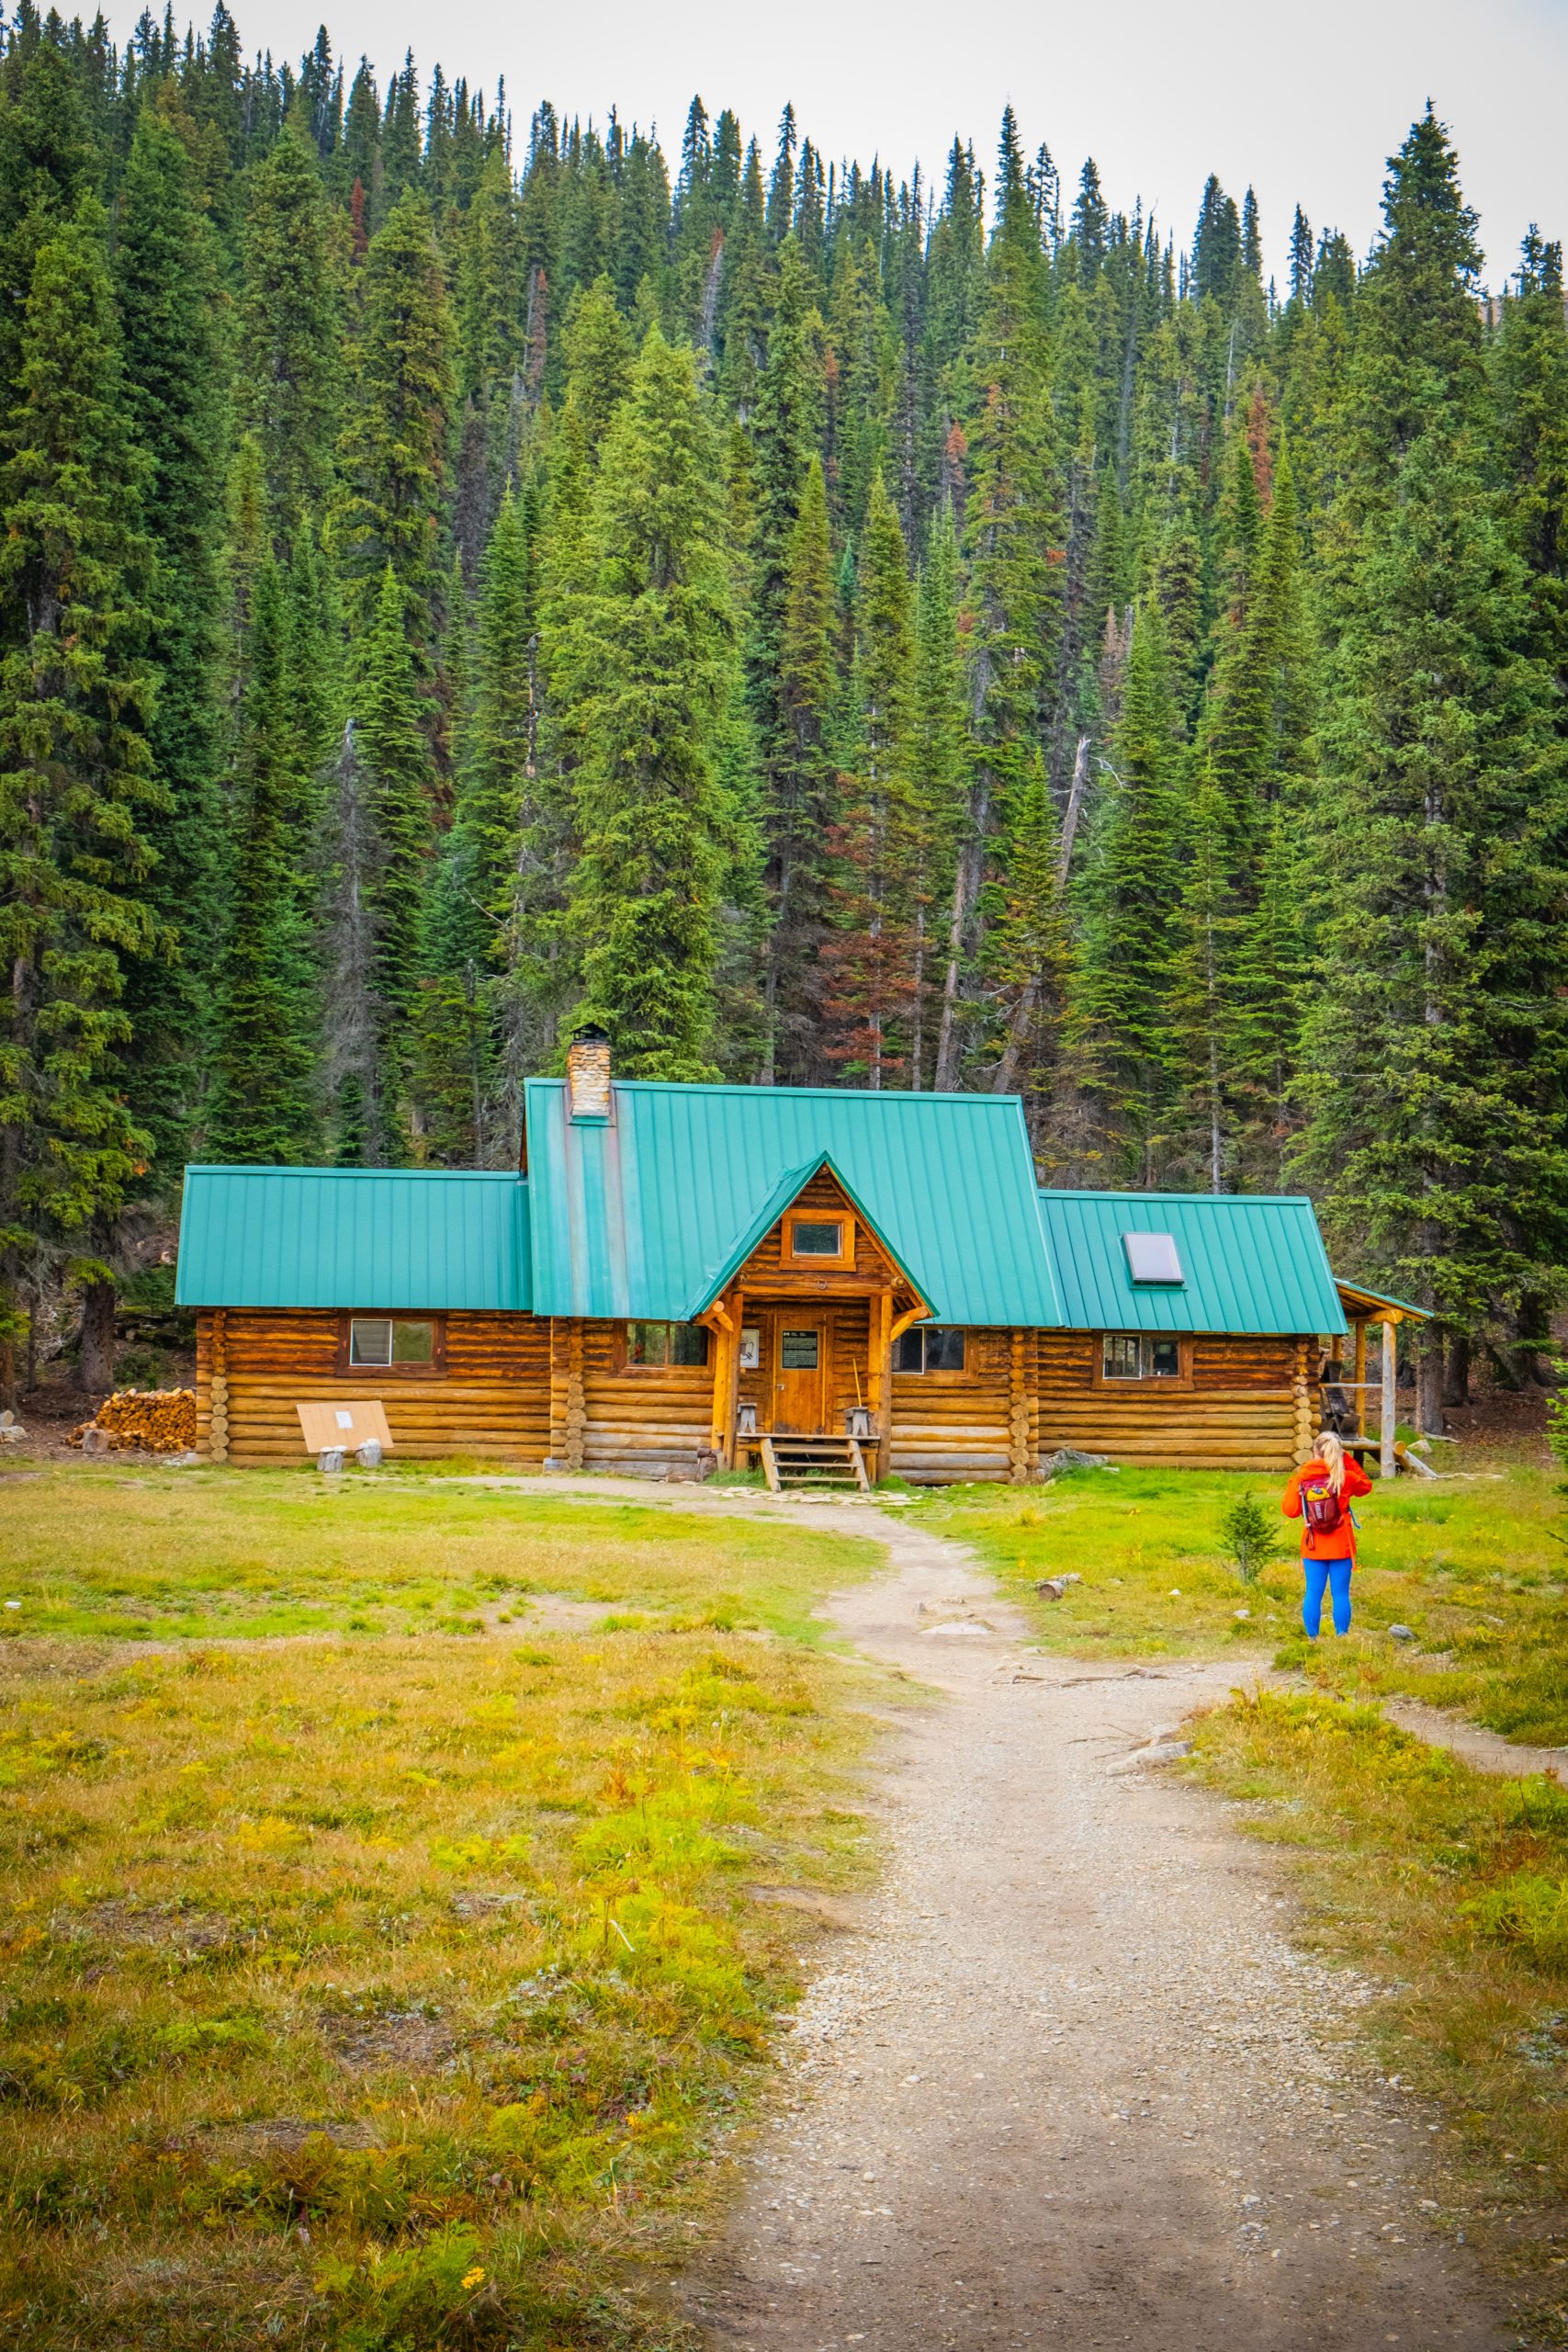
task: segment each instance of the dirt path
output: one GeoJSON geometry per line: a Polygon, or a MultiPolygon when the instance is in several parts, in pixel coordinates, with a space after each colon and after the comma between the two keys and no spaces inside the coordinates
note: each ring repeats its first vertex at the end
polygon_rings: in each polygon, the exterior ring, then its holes
{"type": "Polygon", "coordinates": [[[836,1598],[832,1615],[861,1646],[941,1690],[899,1724],[882,1790],[893,1849],[887,1879],[813,1987],[791,2038],[789,2109],[760,2134],[728,2236],[687,2276],[683,2297],[715,2352],[933,2352],[950,2346],[1132,2346],[1167,2352],[1222,2347],[1500,2347],[1513,2340],[1494,2295],[1422,2212],[1441,2141],[1434,2118],[1336,2052],[1375,1988],[1348,1973],[1321,1971],[1292,1951],[1288,1913],[1269,1856],[1237,1835],[1230,1811],[1198,1791],[1128,1763],[1141,1743],[1233,1679],[1230,1664],[1181,1661],[1142,1670],[1020,1655],[1021,1625],[955,1546],[876,1514],[896,1573],[836,1598]]]}

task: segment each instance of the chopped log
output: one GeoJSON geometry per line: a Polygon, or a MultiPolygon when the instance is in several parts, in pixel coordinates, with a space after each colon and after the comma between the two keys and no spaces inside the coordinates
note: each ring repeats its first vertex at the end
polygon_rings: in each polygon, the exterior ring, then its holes
{"type": "Polygon", "coordinates": [[[68,1443],[90,1451],[116,1451],[141,1448],[160,1454],[194,1450],[197,1437],[197,1401],[195,1390],[143,1391],[132,1389],[110,1395],[92,1422],[81,1424],[68,1435],[68,1443]],[[107,1446],[86,1445],[87,1431],[102,1432],[107,1439],[107,1446]]]}

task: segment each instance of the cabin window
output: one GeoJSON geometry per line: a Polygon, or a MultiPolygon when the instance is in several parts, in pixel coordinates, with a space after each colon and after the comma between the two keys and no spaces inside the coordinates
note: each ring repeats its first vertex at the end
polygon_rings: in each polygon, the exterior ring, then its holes
{"type": "Polygon", "coordinates": [[[840,1270],[853,1270],[855,1239],[853,1218],[847,1216],[830,1216],[792,1212],[784,1219],[783,1262],[840,1270]]]}
{"type": "Polygon", "coordinates": [[[626,1325],[626,1361],[629,1368],[699,1367],[707,1364],[708,1329],[703,1325],[632,1320],[626,1325]]]}
{"type": "Polygon", "coordinates": [[[434,1326],[429,1321],[395,1318],[356,1317],[351,1319],[348,1357],[350,1367],[386,1367],[433,1364],[434,1357],[434,1326]]]}
{"type": "Polygon", "coordinates": [[[903,1333],[896,1344],[894,1370],[902,1373],[963,1372],[964,1368],[964,1332],[961,1328],[917,1326],[903,1333]]]}
{"type": "Polygon", "coordinates": [[[1180,1343],[1177,1339],[1164,1336],[1115,1334],[1106,1333],[1102,1340],[1102,1379],[1128,1380],[1179,1377],[1181,1374],[1180,1343]]]}

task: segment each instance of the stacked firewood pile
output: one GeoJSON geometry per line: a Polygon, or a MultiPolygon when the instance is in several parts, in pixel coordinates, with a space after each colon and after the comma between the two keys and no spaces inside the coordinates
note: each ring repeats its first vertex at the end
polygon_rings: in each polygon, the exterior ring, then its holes
{"type": "Polygon", "coordinates": [[[114,1393],[102,1406],[94,1420],[81,1425],[70,1433],[68,1443],[90,1452],[143,1449],[159,1454],[194,1450],[197,1430],[195,1390],[143,1391],[132,1388],[114,1393]]]}

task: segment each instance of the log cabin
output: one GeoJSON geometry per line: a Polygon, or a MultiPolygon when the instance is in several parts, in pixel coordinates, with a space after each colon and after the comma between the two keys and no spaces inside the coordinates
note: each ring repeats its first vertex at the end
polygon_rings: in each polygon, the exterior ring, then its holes
{"type": "Polygon", "coordinates": [[[300,1457],[300,1402],[377,1398],[397,1449],[412,1456],[478,1455],[525,1467],[682,1476],[717,1464],[761,1466],[773,1486],[800,1479],[1027,1482],[1064,1445],[1129,1463],[1288,1473],[1318,1427],[1320,1374],[1371,1293],[1340,1296],[1307,1198],[1039,1190],[1018,1097],[616,1082],[602,1033],[582,1031],[570,1047],[566,1077],[526,1081],[523,1162],[517,1173],[192,1166],[186,1177],[177,1295],[197,1310],[198,1445],[215,1461],[259,1464],[300,1457]]]}

